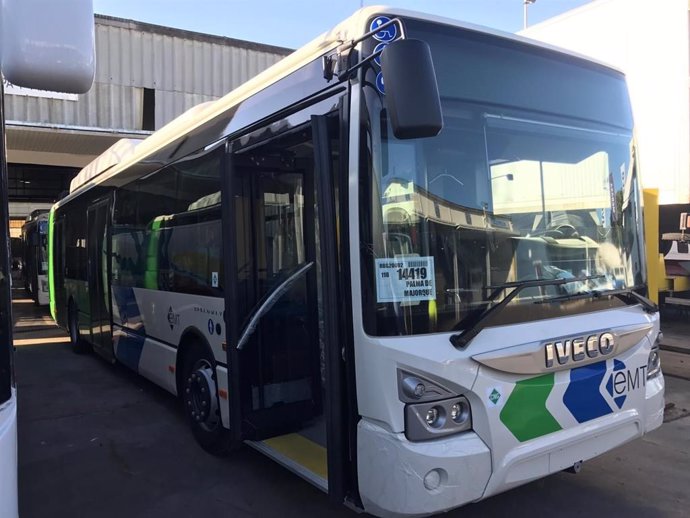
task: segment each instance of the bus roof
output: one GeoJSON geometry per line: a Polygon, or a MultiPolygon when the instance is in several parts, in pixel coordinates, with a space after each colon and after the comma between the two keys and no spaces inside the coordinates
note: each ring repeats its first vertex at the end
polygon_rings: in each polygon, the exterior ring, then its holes
{"type": "Polygon", "coordinates": [[[132,147],[125,153],[121,153],[118,160],[112,162],[112,151],[120,141],[81,170],[77,177],[81,179],[71,185],[70,194],[55,204],[54,208],[58,207],[96,185],[100,184],[126,170],[131,166],[144,159],[210,121],[235,107],[248,98],[280,80],[322,55],[349,41],[356,39],[365,33],[365,22],[377,14],[406,17],[448,25],[490,35],[535,47],[549,50],[580,59],[587,62],[599,65],[619,73],[615,68],[582,55],[522,36],[445,17],[386,6],[368,6],[358,10],[351,16],[330,30],[324,33],[237,88],[215,101],[211,101],[195,106],[132,147]]]}
{"type": "Polygon", "coordinates": [[[75,191],[80,187],[90,182],[96,177],[122,162],[128,155],[133,154],[137,146],[143,139],[130,139],[124,138],[119,140],[104,152],[84,167],[70,183],[70,193],[75,191]]]}

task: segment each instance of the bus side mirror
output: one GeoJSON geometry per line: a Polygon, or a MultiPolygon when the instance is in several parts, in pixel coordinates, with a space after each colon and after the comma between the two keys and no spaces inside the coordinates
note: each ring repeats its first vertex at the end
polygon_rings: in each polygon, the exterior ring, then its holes
{"type": "Polygon", "coordinates": [[[386,107],[395,137],[399,139],[411,139],[437,136],[443,126],[440,100],[430,48],[425,41],[411,39],[395,40],[386,47],[380,56],[384,82],[386,107]]]}
{"type": "Polygon", "coordinates": [[[95,73],[95,34],[93,8],[93,0],[72,0],[65,2],[38,0],[2,0],[2,29],[0,38],[2,53],[2,75],[12,84],[23,87],[80,94],[85,93],[91,88],[95,73]]]}

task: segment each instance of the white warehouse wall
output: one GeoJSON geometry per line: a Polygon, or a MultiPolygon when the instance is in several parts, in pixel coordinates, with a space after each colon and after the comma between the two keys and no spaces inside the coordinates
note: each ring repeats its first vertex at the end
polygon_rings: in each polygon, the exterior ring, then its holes
{"type": "Polygon", "coordinates": [[[658,187],[660,204],[690,203],[690,55],[688,0],[597,0],[527,29],[520,34],[589,56],[620,69],[626,73],[635,118],[640,167],[643,187],[658,187]]]}

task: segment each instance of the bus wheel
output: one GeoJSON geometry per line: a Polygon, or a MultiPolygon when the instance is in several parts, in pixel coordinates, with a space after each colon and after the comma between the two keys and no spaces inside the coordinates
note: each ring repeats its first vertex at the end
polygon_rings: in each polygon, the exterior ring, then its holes
{"type": "Polygon", "coordinates": [[[226,455],[230,449],[230,431],[223,427],[221,418],[219,401],[215,377],[215,363],[209,351],[196,342],[190,348],[184,358],[182,398],[185,412],[193,434],[196,440],[204,450],[211,454],[218,456],[226,455]]]}
{"type": "Polygon", "coordinates": [[[72,351],[78,354],[84,354],[89,352],[89,347],[87,342],[83,340],[80,334],[78,322],[78,311],[75,304],[71,301],[68,311],[68,322],[70,341],[72,351]]]}

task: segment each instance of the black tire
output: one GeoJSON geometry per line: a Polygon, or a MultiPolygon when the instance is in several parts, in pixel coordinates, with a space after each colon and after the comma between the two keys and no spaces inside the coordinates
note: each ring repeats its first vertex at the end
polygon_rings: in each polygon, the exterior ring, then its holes
{"type": "Polygon", "coordinates": [[[183,405],[183,409],[195,440],[205,451],[215,456],[225,456],[231,451],[231,437],[228,429],[223,428],[220,411],[220,402],[216,382],[216,366],[215,361],[209,349],[198,342],[193,342],[187,350],[183,359],[180,397],[183,405]]]}
{"type": "Polygon", "coordinates": [[[73,302],[70,302],[68,312],[68,327],[70,338],[70,342],[72,351],[77,354],[85,354],[90,352],[90,346],[81,336],[78,324],[78,310],[76,306],[73,302]]]}

